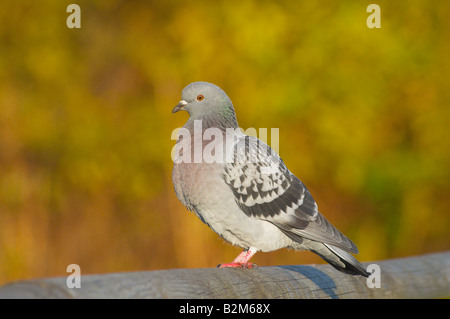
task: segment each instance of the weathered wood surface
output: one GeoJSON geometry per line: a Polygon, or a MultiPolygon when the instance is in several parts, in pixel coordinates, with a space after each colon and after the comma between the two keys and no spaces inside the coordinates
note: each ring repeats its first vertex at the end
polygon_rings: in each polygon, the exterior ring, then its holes
{"type": "Polygon", "coordinates": [[[81,288],[67,288],[65,277],[13,282],[0,287],[0,298],[343,298],[431,298],[450,297],[450,251],[413,257],[380,261],[365,264],[378,264],[381,269],[381,288],[368,288],[364,277],[343,274],[328,265],[301,265],[260,267],[253,269],[177,269],[153,271],[120,273],[81,276],[81,288]]]}

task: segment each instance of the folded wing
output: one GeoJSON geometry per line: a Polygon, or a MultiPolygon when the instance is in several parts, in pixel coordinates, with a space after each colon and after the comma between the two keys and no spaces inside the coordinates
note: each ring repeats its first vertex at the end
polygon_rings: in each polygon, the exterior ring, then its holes
{"type": "Polygon", "coordinates": [[[294,175],[289,171],[279,156],[266,144],[255,137],[239,134],[234,147],[233,161],[224,165],[223,176],[224,180],[231,189],[242,212],[251,217],[265,220],[274,224],[294,241],[301,243],[304,238],[333,245],[349,252],[358,253],[355,244],[332,225],[325,218],[318,210],[317,204],[304,184],[294,175]]]}

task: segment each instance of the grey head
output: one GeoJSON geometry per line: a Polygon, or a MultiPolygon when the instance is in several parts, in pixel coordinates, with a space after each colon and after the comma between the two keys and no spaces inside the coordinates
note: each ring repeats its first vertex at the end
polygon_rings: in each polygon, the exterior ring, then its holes
{"type": "Polygon", "coordinates": [[[236,128],[238,127],[234,108],[232,102],[224,91],[219,87],[211,83],[205,82],[193,82],[185,87],[182,91],[181,100],[173,109],[171,113],[175,113],[181,110],[184,110],[188,112],[190,116],[190,120],[197,119],[206,119],[204,118],[214,119],[219,124],[225,125],[226,123],[230,127],[236,128]]]}

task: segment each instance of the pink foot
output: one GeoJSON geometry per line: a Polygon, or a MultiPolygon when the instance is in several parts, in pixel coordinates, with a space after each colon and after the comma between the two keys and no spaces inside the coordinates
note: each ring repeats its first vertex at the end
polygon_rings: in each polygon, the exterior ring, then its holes
{"type": "Polygon", "coordinates": [[[251,269],[257,267],[257,265],[253,263],[248,263],[230,262],[232,263],[228,263],[220,264],[216,267],[219,268],[238,268],[251,269]]]}
{"type": "Polygon", "coordinates": [[[256,264],[250,263],[248,262],[252,256],[256,253],[256,249],[252,247],[248,248],[250,249],[245,249],[240,253],[238,257],[235,258],[233,262],[230,263],[220,264],[216,267],[220,268],[224,268],[228,267],[233,268],[242,268],[249,269],[253,268],[257,266],[256,264]]]}

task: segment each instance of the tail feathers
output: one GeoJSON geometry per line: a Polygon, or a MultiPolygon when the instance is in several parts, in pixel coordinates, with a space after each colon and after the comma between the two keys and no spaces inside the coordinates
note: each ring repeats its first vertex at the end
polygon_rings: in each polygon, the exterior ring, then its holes
{"type": "Polygon", "coordinates": [[[349,253],[337,247],[327,244],[323,243],[318,249],[311,250],[331,265],[338,270],[347,274],[356,275],[360,275],[366,277],[370,275],[365,269],[362,264],[358,261],[349,253]]]}

